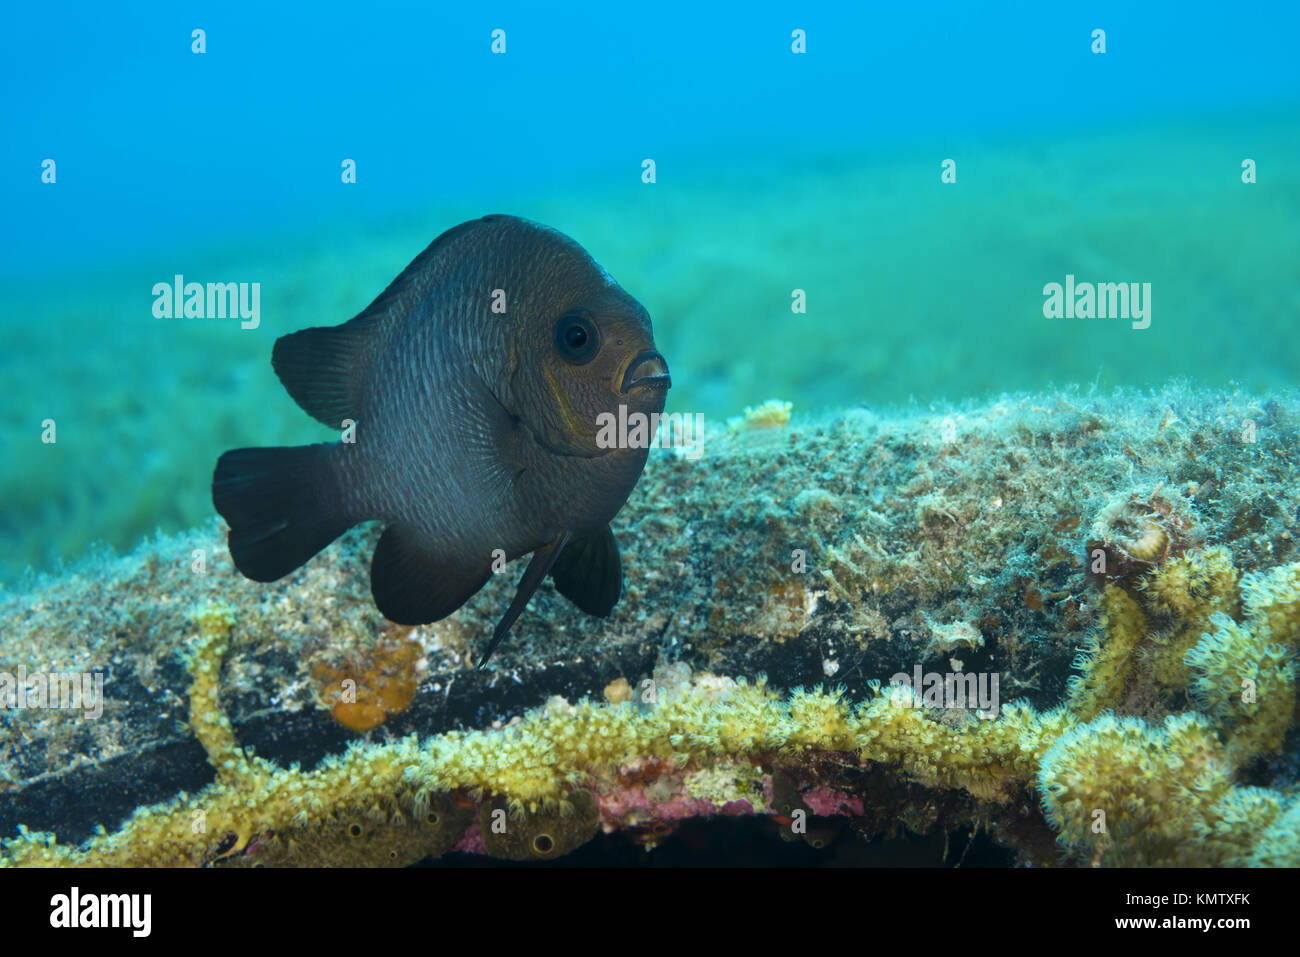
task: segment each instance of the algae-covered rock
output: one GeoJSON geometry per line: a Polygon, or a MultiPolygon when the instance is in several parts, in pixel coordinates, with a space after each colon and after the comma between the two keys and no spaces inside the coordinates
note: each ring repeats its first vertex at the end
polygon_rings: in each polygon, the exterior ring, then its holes
{"type": "Polygon", "coordinates": [[[857,408],[815,417],[757,414],[708,430],[699,449],[657,449],[614,529],[624,552],[625,594],[608,620],[587,618],[545,584],[487,670],[472,665],[513,590],[515,574],[500,575],[449,620],[410,629],[383,621],[370,601],[367,562],[377,530],[359,528],[281,582],[259,585],[234,572],[217,522],[113,557],[96,553],[59,575],[32,576],[1,596],[0,672],[46,678],[46,695],[0,713],[0,830],[8,863],[407,863],[456,848],[540,860],[585,843],[598,825],[653,845],[685,818],[725,814],[812,815],[821,844],[931,827],[985,826],[1029,861],[1225,864],[1291,860],[1275,838],[1294,805],[1297,771],[1294,675],[1300,617],[1294,596],[1300,531],[1299,400],[1172,388],[1149,394],[1016,396],[978,405],[885,414],[857,408]],[[1213,757],[1213,789],[1189,780],[1178,820],[1150,824],[1143,754],[1158,754],[1171,721],[1192,722],[1207,743],[1182,761],[1191,776],[1213,757]],[[541,848],[488,834],[481,815],[502,808],[546,837],[541,848]],[[68,704],[73,677],[99,675],[103,692],[68,704]],[[1110,826],[1100,838],[1090,829],[1099,809],[1110,826]],[[419,809],[440,808],[436,824],[420,820],[419,809]],[[742,767],[768,782],[756,792],[742,767]],[[193,834],[195,812],[211,826],[193,834]]]}

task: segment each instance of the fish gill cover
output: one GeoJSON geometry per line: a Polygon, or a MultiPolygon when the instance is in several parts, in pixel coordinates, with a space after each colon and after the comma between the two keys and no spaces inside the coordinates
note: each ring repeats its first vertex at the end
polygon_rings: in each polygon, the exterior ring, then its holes
{"type": "Polygon", "coordinates": [[[14,10],[0,44],[6,136],[0,148],[8,237],[0,266],[0,539],[0,865],[381,866],[487,855],[508,861],[686,859],[872,864],[1300,866],[1296,669],[1300,643],[1300,67],[1289,49],[1300,12],[1272,3],[1230,19],[1201,4],[863,8],[835,4],[655,5],[654,17],[585,5],[500,4],[489,11],[380,3],[288,15],[259,7],[79,9],[77,43],[42,11],[14,10]]]}

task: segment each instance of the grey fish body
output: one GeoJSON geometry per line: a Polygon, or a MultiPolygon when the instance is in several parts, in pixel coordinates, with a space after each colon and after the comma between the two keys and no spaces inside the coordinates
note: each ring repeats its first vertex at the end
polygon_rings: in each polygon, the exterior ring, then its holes
{"type": "Polygon", "coordinates": [[[448,616],[488,581],[495,557],[535,556],[492,642],[499,641],[543,577],[550,573],[560,591],[589,613],[608,614],[621,591],[621,564],[608,524],[624,503],[646,463],[647,448],[600,448],[595,439],[597,417],[602,413],[662,411],[668,368],[654,347],[648,314],[575,243],[552,229],[511,217],[495,216],[460,225],[439,237],[362,314],[342,326],[304,330],[278,340],[272,362],[285,387],[306,411],[336,429],[353,420],[355,441],[293,449],[242,449],[221,456],[213,479],[214,504],[231,526],[230,549],[237,568],[253,579],[267,581],[287,575],[349,527],[371,519],[387,523],[372,563],[372,592],[381,611],[394,621],[414,625],[448,616]]]}

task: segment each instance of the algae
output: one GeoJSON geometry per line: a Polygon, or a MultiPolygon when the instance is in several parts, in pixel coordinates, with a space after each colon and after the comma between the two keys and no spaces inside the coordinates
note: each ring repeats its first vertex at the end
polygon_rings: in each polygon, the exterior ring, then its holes
{"type": "MultiPolygon", "coordinates": [[[[369,660],[395,636],[369,603],[365,559],[374,531],[359,529],[290,577],[266,587],[234,574],[215,523],[115,556],[101,554],[0,597],[2,661],[30,672],[104,671],[106,700],[98,721],[51,709],[5,710],[0,756],[0,827],[8,863],[339,863],[380,862],[421,807],[440,806],[458,826],[489,804],[526,815],[560,815],[574,793],[591,793],[601,828],[661,836],[688,816],[777,812],[752,775],[777,776],[785,811],[812,809],[803,795],[820,794],[855,835],[869,837],[906,827],[986,827],[1032,863],[1295,864],[1296,781],[1294,584],[1300,502],[1295,462],[1299,401],[1172,386],[1150,393],[1005,396],[991,403],[882,413],[856,409],[757,428],[710,426],[700,457],[659,451],[616,525],[628,575],[624,598],[608,622],[586,619],[545,587],[528,627],[486,674],[470,669],[471,650],[507,599],[511,582],[495,580],[454,618],[401,634],[420,649],[412,702],[361,739],[332,717],[313,677],[340,660],[369,660]],[[937,706],[888,682],[916,666],[928,671],[999,674],[1003,698],[998,718],[937,706]],[[196,641],[220,648],[225,664],[196,672],[196,641]],[[344,838],[359,814],[370,822],[360,855],[344,838]],[[88,788],[121,791],[123,804],[75,799],[88,788]],[[189,830],[196,809],[211,826],[203,836],[189,830]]],[[[471,828],[456,841],[443,829],[416,848],[493,851],[471,828]]]]}

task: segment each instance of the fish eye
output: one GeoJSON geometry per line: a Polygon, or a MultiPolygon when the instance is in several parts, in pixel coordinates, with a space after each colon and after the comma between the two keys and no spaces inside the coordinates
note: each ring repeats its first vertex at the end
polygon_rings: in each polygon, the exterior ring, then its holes
{"type": "Polygon", "coordinates": [[[598,330],[592,321],[581,315],[566,315],[557,322],[554,331],[554,339],[557,350],[566,361],[575,364],[583,364],[591,360],[599,350],[600,340],[598,330]]]}

